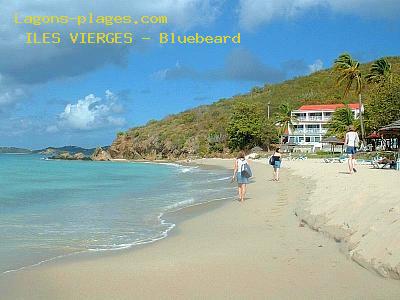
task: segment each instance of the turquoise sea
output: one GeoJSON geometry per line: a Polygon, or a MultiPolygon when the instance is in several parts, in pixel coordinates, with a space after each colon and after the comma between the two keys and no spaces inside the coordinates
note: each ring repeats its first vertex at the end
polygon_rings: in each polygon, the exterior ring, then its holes
{"type": "Polygon", "coordinates": [[[102,251],[128,248],[134,245],[152,242],[167,236],[169,231],[176,226],[163,218],[163,213],[199,203],[234,198],[236,188],[229,182],[231,171],[219,169],[210,169],[172,164],[70,161],[46,160],[40,155],[12,155],[0,154],[0,273],[16,270],[60,257],[86,251],[102,251]]]}

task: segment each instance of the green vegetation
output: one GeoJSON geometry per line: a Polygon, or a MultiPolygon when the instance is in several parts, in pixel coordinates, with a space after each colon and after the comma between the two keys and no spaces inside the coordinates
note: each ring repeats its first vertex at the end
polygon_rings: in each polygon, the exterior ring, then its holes
{"type": "MultiPolygon", "coordinates": [[[[233,149],[244,148],[248,149],[257,144],[265,149],[272,142],[279,140],[279,136],[275,128],[275,124],[279,119],[282,125],[283,104],[295,109],[302,105],[309,104],[352,103],[359,101],[357,89],[355,93],[349,93],[343,98],[343,91],[335,84],[334,75],[341,72],[338,68],[333,75],[332,69],[327,69],[305,76],[286,81],[282,83],[253,88],[248,94],[235,96],[229,99],[222,99],[210,105],[205,105],[174,115],[169,116],[159,121],[152,120],[145,125],[128,130],[125,135],[119,134],[110,150],[114,157],[158,159],[165,158],[183,158],[193,156],[210,156],[229,155],[233,149]],[[241,122],[237,115],[236,109],[246,104],[252,105],[260,119],[251,121],[252,126],[256,126],[256,132],[250,137],[248,146],[241,143],[249,137],[233,138],[234,125],[241,122]],[[267,117],[266,133],[258,131],[257,126],[266,122],[264,116],[267,115],[268,103],[270,103],[270,121],[267,117]]],[[[362,91],[365,104],[365,117],[369,119],[379,111],[378,115],[387,114],[391,115],[390,119],[395,118],[399,110],[395,110],[399,92],[397,88],[393,88],[398,82],[393,78],[393,86],[378,86],[375,82],[367,83],[362,86],[362,91]],[[385,97],[390,97],[394,100],[389,107],[380,108],[385,97]],[[384,94],[381,89],[388,89],[384,94]]],[[[389,57],[385,59],[391,66],[391,73],[400,75],[400,57],[389,57]]],[[[356,65],[354,61],[348,64],[354,69],[355,64],[361,74],[369,74],[372,67],[372,63],[356,65]]],[[[369,130],[388,120],[386,119],[366,123],[369,130]]],[[[343,83],[348,81],[352,76],[343,76],[343,83]]],[[[246,113],[244,118],[249,117],[246,113]]]]}
{"type": "Polygon", "coordinates": [[[355,120],[354,115],[350,108],[347,106],[345,107],[336,109],[332,116],[331,120],[328,124],[328,130],[326,136],[335,136],[340,139],[344,138],[345,134],[348,130],[348,125],[353,125],[357,128],[355,120]]]}
{"type": "Polygon", "coordinates": [[[345,88],[344,92],[343,97],[346,97],[349,93],[354,83],[356,87],[356,93],[358,96],[361,92],[362,86],[362,78],[360,68],[359,69],[360,64],[358,61],[353,59],[348,53],[344,53],[339,56],[334,62],[333,71],[339,73],[336,81],[337,85],[345,84],[345,88]]]}
{"type": "Polygon", "coordinates": [[[391,65],[385,58],[381,58],[374,62],[371,67],[370,70],[369,74],[366,75],[366,78],[367,82],[372,83],[382,83],[387,81],[392,82],[393,77],[392,76],[392,72],[391,65]]]}
{"type": "Polygon", "coordinates": [[[227,127],[228,139],[228,145],[231,150],[241,150],[245,149],[247,150],[255,146],[268,147],[272,140],[276,138],[276,133],[275,126],[267,118],[265,111],[255,104],[250,102],[239,102],[234,105],[230,120],[227,127]]]}
{"type": "Polygon", "coordinates": [[[296,120],[291,114],[291,110],[292,112],[293,108],[290,103],[282,103],[279,107],[277,112],[275,116],[276,123],[278,126],[278,131],[280,138],[280,144],[284,143],[283,142],[283,135],[290,129],[288,128],[293,129],[293,126],[296,121],[296,120]]]}
{"type": "MultiPolygon", "coordinates": [[[[335,61],[333,71],[339,74],[336,81],[338,85],[345,84],[345,86],[343,98],[345,98],[349,93],[354,83],[355,85],[355,93],[358,97],[360,107],[362,107],[362,97],[361,93],[363,88],[362,74],[360,70],[360,63],[352,58],[348,53],[344,53],[339,56],[335,61]]],[[[364,114],[360,113],[359,118],[360,119],[361,135],[363,142],[365,137],[365,132],[363,119],[363,115],[364,114]]]]}
{"type": "Polygon", "coordinates": [[[400,119],[400,75],[394,75],[391,80],[388,80],[384,82],[381,82],[375,86],[371,94],[371,96],[366,103],[365,112],[366,126],[367,132],[373,132],[386,125],[400,119]]]}
{"type": "MultiPolygon", "coordinates": [[[[370,84],[370,96],[366,101],[365,110],[364,114],[360,116],[360,119],[356,120],[348,107],[339,109],[334,114],[330,123],[329,121],[327,136],[335,135],[339,138],[343,138],[349,125],[353,125],[357,128],[361,128],[362,135],[364,132],[364,124],[363,120],[365,114],[366,131],[369,133],[377,130],[381,127],[399,119],[400,117],[400,80],[397,75],[393,81],[392,67],[386,58],[381,58],[372,63],[368,73],[365,77],[366,81],[370,84]]],[[[351,58],[350,54],[342,54],[335,61],[334,70],[340,74],[336,81],[338,85],[345,83],[346,85],[344,95],[348,94],[354,82],[356,83],[356,94],[358,94],[360,106],[362,105],[361,98],[361,91],[363,87],[363,79],[359,67],[359,63],[351,58]]]]}

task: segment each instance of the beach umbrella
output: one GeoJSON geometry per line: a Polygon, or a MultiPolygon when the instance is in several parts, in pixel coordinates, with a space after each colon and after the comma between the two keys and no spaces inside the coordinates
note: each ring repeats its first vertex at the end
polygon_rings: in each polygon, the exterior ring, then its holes
{"type": "Polygon", "coordinates": [[[375,140],[381,140],[383,136],[375,131],[366,137],[368,145],[369,144],[371,144],[372,148],[372,151],[375,151],[378,142],[375,140]]]}
{"type": "Polygon", "coordinates": [[[398,120],[386,126],[379,129],[378,132],[386,137],[393,138],[397,139],[397,148],[400,153],[399,141],[400,133],[400,120],[398,120]]]}
{"type": "Polygon", "coordinates": [[[378,132],[382,134],[396,136],[400,136],[400,120],[399,120],[379,129],[378,132]]]}
{"type": "Polygon", "coordinates": [[[336,145],[344,145],[344,141],[339,139],[335,136],[329,136],[331,137],[327,137],[323,139],[322,139],[321,143],[326,143],[331,145],[331,150],[333,156],[334,154],[334,149],[336,145]]]}
{"type": "Polygon", "coordinates": [[[372,133],[368,136],[366,137],[369,139],[380,139],[381,137],[381,135],[375,132],[372,133]]]}

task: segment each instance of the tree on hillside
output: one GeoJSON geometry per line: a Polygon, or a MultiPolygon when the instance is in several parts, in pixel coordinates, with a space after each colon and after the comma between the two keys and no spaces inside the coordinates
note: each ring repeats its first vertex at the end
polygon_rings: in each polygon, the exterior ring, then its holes
{"type": "Polygon", "coordinates": [[[345,107],[336,109],[333,114],[331,119],[328,123],[328,130],[326,134],[326,136],[335,136],[340,139],[344,137],[347,131],[349,126],[352,125],[356,126],[357,125],[355,121],[354,115],[351,109],[347,106],[345,107]]]}
{"type": "Polygon", "coordinates": [[[291,113],[293,109],[290,103],[284,103],[279,106],[279,107],[275,117],[276,121],[279,126],[280,144],[282,144],[283,138],[284,133],[289,130],[289,128],[292,129],[294,124],[297,120],[293,117],[291,113]]]}
{"type": "Polygon", "coordinates": [[[400,76],[393,76],[392,82],[387,81],[373,88],[371,96],[368,100],[366,104],[366,127],[370,132],[375,131],[382,127],[400,119],[400,76]]]}
{"type": "Polygon", "coordinates": [[[251,96],[254,96],[255,94],[259,94],[263,92],[263,88],[256,86],[252,88],[251,91],[251,96]]]}
{"type": "Polygon", "coordinates": [[[239,102],[234,105],[227,129],[228,137],[228,145],[231,150],[244,150],[249,149],[255,146],[261,146],[268,147],[270,142],[276,137],[276,135],[273,124],[268,120],[262,108],[253,103],[245,102],[239,102]]]}
{"type": "Polygon", "coordinates": [[[366,75],[366,79],[368,83],[382,83],[386,81],[392,82],[393,77],[392,76],[392,67],[390,63],[384,58],[383,58],[376,60],[371,66],[369,74],[366,75]]]}
{"type": "Polygon", "coordinates": [[[355,91],[358,96],[360,108],[360,118],[361,136],[364,143],[365,134],[363,118],[363,113],[362,98],[361,93],[363,85],[361,72],[359,68],[360,63],[352,58],[349,53],[342,53],[334,62],[333,71],[339,74],[336,80],[337,85],[345,84],[343,98],[347,96],[352,88],[353,84],[355,84],[355,91]]]}

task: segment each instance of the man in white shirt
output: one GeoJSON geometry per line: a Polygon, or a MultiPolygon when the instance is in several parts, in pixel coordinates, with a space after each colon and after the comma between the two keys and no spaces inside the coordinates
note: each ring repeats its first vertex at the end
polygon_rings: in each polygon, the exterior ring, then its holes
{"type": "Polygon", "coordinates": [[[355,168],[355,156],[359,142],[359,138],[358,134],[355,130],[354,126],[350,124],[349,129],[349,130],[346,134],[345,141],[346,149],[346,153],[349,155],[348,164],[350,174],[351,174],[358,171],[355,168]]]}

